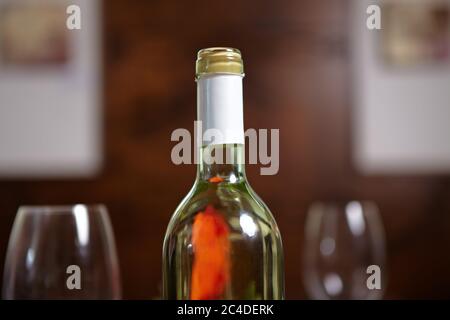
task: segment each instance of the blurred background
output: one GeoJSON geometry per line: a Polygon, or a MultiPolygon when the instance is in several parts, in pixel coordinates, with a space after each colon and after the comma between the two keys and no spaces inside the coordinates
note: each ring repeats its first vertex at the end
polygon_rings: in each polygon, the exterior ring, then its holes
{"type": "Polygon", "coordinates": [[[180,127],[192,131],[196,112],[195,60],[198,49],[213,46],[239,47],[243,55],[246,75],[244,81],[244,116],[246,128],[280,128],[280,170],[276,176],[260,176],[258,165],[247,165],[248,177],[253,187],[273,212],[282,234],[285,253],[286,297],[290,300],[307,298],[302,276],[305,221],[309,206],[315,201],[372,200],[378,207],[385,228],[388,278],[385,298],[450,298],[450,25],[448,1],[255,1],[118,1],[2,1],[0,5],[0,274],[2,270],[10,232],[18,206],[25,204],[103,203],[108,207],[115,234],[122,277],[123,297],[127,299],[157,298],[160,294],[162,241],[170,216],[193,184],[196,169],[194,165],[174,165],[171,161],[171,132],[180,127]],[[65,26],[67,5],[76,3],[81,7],[81,30],[68,30],[65,26]],[[371,4],[381,5],[382,30],[368,30],[366,8],[371,4]]]}

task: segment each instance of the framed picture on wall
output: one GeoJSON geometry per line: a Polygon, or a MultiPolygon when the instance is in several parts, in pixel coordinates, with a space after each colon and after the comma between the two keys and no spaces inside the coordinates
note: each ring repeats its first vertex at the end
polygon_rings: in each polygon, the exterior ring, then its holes
{"type": "Polygon", "coordinates": [[[0,0],[0,177],[19,178],[88,177],[94,175],[101,169],[102,159],[101,57],[100,12],[100,3],[96,0],[77,0],[73,1],[57,0],[0,0]],[[66,23],[68,18],[67,7],[74,4],[80,8],[82,22],[81,29],[68,30],[66,23]]]}
{"type": "Polygon", "coordinates": [[[450,174],[450,0],[438,0],[420,1],[416,0],[398,1],[388,0],[380,1],[382,26],[380,30],[370,30],[365,27],[367,18],[366,9],[373,2],[369,0],[353,1],[352,51],[354,60],[352,81],[354,96],[352,112],[353,126],[353,158],[356,168],[364,174],[392,174],[396,175],[437,174],[450,174]]]}

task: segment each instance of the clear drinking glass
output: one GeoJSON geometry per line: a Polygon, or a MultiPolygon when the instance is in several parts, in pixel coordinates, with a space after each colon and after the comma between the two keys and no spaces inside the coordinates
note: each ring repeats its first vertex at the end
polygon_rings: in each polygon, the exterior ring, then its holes
{"type": "Polygon", "coordinates": [[[347,203],[316,203],[311,206],[307,217],[305,233],[306,238],[304,252],[304,281],[307,293],[313,299],[382,299],[386,281],[385,258],[385,236],[383,227],[376,204],[369,202],[352,201],[347,203]]]}
{"type": "Polygon", "coordinates": [[[78,204],[71,206],[24,206],[19,208],[10,237],[4,270],[3,293],[3,299],[121,299],[121,293],[119,269],[112,228],[106,208],[102,205],[95,205],[89,206],[78,204]]]}

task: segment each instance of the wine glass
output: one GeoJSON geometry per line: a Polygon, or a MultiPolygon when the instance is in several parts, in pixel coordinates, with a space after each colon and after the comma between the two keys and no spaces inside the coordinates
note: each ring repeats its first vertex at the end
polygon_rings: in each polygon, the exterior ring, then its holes
{"type": "Polygon", "coordinates": [[[304,266],[304,281],[308,295],[313,299],[381,299],[385,288],[386,279],[385,260],[385,238],[383,226],[376,205],[371,202],[350,201],[346,203],[316,203],[311,206],[308,212],[305,231],[304,266]]]}
{"type": "Polygon", "coordinates": [[[5,265],[3,287],[3,299],[121,299],[121,293],[119,269],[112,228],[106,208],[102,205],[94,205],[90,206],[79,204],[71,206],[24,206],[19,208],[10,236],[5,265]]]}

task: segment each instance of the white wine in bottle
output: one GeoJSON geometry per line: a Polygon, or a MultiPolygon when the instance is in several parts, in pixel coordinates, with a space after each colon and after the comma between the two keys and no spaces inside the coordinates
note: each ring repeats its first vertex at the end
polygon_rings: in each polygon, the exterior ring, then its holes
{"type": "Polygon", "coordinates": [[[163,294],[165,299],[284,299],[284,275],[283,252],[280,233],[272,215],[267,207],[251,188],[247,181],[244,169],[244,146],[243,103],[242,94],[243,64],[240,51],[232,48],[209,48],[199,51],[196,67],[198,121],[201,121],[202,137],[201,144],[198,148],[198,167],[196,180],[192,189],[178,207],[170,220],[164,241],[163,252],[163,294]]]}

